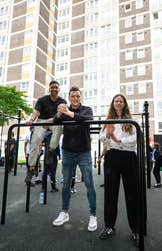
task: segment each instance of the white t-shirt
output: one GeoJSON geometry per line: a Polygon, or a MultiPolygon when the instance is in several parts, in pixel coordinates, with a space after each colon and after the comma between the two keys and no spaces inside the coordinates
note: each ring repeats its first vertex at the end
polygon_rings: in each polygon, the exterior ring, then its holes
{"type": "Polygon", "coordinates": [[[29,154],[30,148],[30,137],[31,133],[30,133],[26,135],[25,139],[25,143],[27,143],[26,152],[28,154],[29,154]]]}

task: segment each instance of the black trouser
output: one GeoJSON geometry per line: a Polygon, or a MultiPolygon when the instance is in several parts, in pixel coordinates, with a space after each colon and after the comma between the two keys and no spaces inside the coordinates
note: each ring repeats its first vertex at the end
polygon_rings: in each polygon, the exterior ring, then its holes
{"type": "Polygon", "coordinates": [[[161,163],[160,163],[157,161],[155,161],[155,164],[153,169],[153,173],[157,183],[161,183],[161,178],[160,173],[161,163]]]}
{"type": "MultiPolygon", "coordinates": [[[[51,188],[54,189],[56,188],[56,173],[58,161],[57,156],[54,152],[53,155],[53,163],[47,166],[47,175],[51,176],[50,177],[51,188]]],[[[45,165],[44,168],[42,176],[42,187],[44,190],[46,179],[45,181],[46,177],[46,174],[45,165]]]]}
{"type": "Polygon", "coordinates": [[[104,212],[105,227],[114,227],[116,222],[118,206],[118,199],[120,183],[120,177],[122,177],[123,184],[125,195],[126,204],[128,220],[130,228],[134,232],[138,232],[138,220],[137,214],[138,216],[137,207],[137,157],[135,152],[123,151],[112,149],[106,152],[104,163],[104,177],[105,181],[104,212]]]}

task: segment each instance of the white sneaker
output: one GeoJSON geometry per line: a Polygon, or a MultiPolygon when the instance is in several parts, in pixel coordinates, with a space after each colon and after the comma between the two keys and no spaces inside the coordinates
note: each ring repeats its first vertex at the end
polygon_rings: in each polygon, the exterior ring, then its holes
{"type": "Polygon", "coordinates": [[[64,223],[69,221],[69,214],[64,212],[60,212],[58,217],[54,220],[52,224],[55,226],[60,226],[64,224],[64,223]]]}
{"type": "Polygon", "coordinates": [[[71,193],[76,193],[78,191],[74,188],[72,188],[71,191],[71,193]]]}
{"type": "Polygon", "coordinates": [[[89,221],[88,227],[88,231],[95,231],[97,228],[97,217],[92,215],[91,214],[89,221]]]}

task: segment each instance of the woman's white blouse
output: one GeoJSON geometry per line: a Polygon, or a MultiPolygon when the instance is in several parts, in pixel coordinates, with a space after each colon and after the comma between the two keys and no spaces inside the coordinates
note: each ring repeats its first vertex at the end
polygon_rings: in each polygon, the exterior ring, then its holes
{"type": "Polygon", "coordinates": [[[114,134],[120,141],[121,139],[121,143],[117,143],[110,138],[107,138],[106,135],[106,130],[100,132],[99,137],[99,138],[105,145],[106,143],[109,149],[114,149],[126,151],[131,151],[136,152],[137,150],[137,146],[136,142],[137,142],[136,130],[134,126],[133,127],[133,133],[131,134],[127,133],[129,132],[124,132],[122,129],[122,124],[114,124],[115,130],[114,129],[114,134]]]}

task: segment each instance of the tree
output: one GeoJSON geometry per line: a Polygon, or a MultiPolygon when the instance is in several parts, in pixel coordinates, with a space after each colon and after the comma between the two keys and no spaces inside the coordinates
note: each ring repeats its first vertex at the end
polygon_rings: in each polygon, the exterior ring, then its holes
{"type": "Polygon", "coordinates": [[[22,112],[26,114],[30,114],[32,112],[32,108],[28,106],[26,99],[25,100],[25,95],[23,92],[17,91],[15,87],[1,86],[0,87],[0,124],[2,125],[7,121],[9,120],[9,117],[4,117],[3,114],[10,116],[17,116],[18,112],[18,109],[22,109],[22,112]]]}

